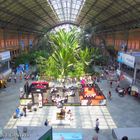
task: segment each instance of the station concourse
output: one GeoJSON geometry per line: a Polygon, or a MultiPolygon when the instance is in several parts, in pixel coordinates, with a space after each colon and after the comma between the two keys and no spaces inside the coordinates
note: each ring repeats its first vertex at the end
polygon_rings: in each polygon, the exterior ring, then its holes
{"type": "MultiPolygon", "coordinates": [[[[95,136],[100,140],[112,140],[116,137],[112,134],[112,130],[119,130],[119,128],[135,128],[140,129],[140,108],[140,81],[139,77],[140,67],[140,63],[139,59],[140,55],[140,0],[119,0],[115,1],[111,0],[23,0],[0,0],[0,140],[4,138],[8,140],[12,139],[10,133],[22,133],[22,129],[35,131],[34,133],[30,133],[30,137],[23,137],[23,139],[29,140],[39,134],[34,134],[39,130],[44,134],[44,123],[47,117],[49,126],[48,131],[52,136],[48,136],[49,140],[57,138],[66,139],[72,135],[77,136],[78,140],[92,140],[95,136]],[[29,83],[29,88],[33,81],[44,81],[48,81],[49,85],[42,94],[37,95],[36,92],[25,93],[21,102],[21,92],[26,92],[25,84],[29,83]],[[14,117],[17,108],[22,108],[28,104],[31,97],[35,100],[41,100],[43,105],[38,103],[37,111],[33,109],[33,111],[27,109],[27,116],[14,117]],[[59,120],[56,116],[61,109],[57,106],[59,102],[58,99],[62,101],[64,106],[72,112],[72,118],[65,120],[59,120]],[[51,90],[56,87],[59,92],[52,99],[51,90]],[[97,117],[99,120],[99,134],[95,129],[97,117]],[[116,89],[119,81],[119,87],[123,92],[123,98],[116,89]],[[86,88],[95,91],[94,95],[87,94],[86,88]],[[111,101],[108,97],[109,90],[111,93],[111,101]],[[52,68],[49,72],[47,63],[52,68]],[[50,62],[57,64],[53,67],[50,62]],[[90,67],[83,68],[81,67],[88,65],[90,67]],[[66,85],[66,91],[62,90],[66,85]],[[64,39],[57,43],[60,38],[64,39]],[[84,84],[80,81],[85,80],[84,84]],[[69,32],[74,34],[70,36],[69,32]],[[66,44],[68,49],[64,48],[66,44]],[[56,65],[58,69],[54,70],[56,65]],[[5,136],[1,132],[5,132],[5,136]],[[87,56],[84,59],[84,54],[87,56]],[[110,82],[113,82],[111,86],[110,82]]],[[[43,85],[37,87],[42,91],[43,85]]],[[[124,132],[124,137],[128,134],[124,132]]],[[[123,131],[120,136],[122,139],[123,131]]],[[[39,139],[43,140],[45,136],[39,139]]],[[[119,134],[116,138],[119,139],[119,134]]],[[[137,138],[128,136],[132,138],[137,138]]]]}

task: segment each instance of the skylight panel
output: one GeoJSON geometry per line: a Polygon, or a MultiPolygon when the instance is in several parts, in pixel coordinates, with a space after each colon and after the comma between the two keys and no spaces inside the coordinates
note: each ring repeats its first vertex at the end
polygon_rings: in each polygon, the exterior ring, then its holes
{"type": "Polygon", "coordinates": [[[47,0],[53,11],[55,11],[55,13],[58,17],[60,21],[64,22],[65,21],[70,21],[75,22],[77,17],[79,14],[79,13],[81,10],[84,4],[85,0],[47,0]],[[59,8],[59,12],[58,10],[59,8]],[[62,14],[63,12],[63,16],[62,14]]]}

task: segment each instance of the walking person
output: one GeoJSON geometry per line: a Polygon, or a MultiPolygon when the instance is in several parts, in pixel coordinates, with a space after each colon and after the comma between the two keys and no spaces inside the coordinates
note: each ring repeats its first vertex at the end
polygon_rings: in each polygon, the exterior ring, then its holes
{"type": "Polygon", "coordinates": [[[18,106],[16,109],[16,118],[19,118],[20,116],[20,110],[18,106]]]}
{"type": "Polygon", "coordinates": [[[28,97],[29,93],[29,84],[27,80],[26,83],[24,85],[24,90],[26,95],[26,99],[28,97]]]}
{"type": "Polygon", "coordinates": [[[22,81],[22,73],[20,73],[20,81],[22,81]]]}
{"type": "Polygon", "coordinates": [[[99,130],[99,119],[97,117],[96,122],[95,130],[98,134],[99,130]]]}
{"type": "Polygon", "coordinates": [[[108,99],[111,100],[112,99],[112,95],[110,90],[108,93],[108,99]]]}
{"type": "Polygon", "coordinates": [[[65,86],[64,85],[62,90],[63,94],[63,98],[65,95],[66,91],[67,91],[65,86]]]}
{"type": "Polygon", "coordinates": [[[44,125],[47,126],[48,126],[49,122],[48,119],[46,119],[44,125]]]}
{"type": "Polygon", "coordinates": [[[17,79],[16,75],[14,78],[14,82],[16,83],[17,79]]]}
{"type": "Polygon", "coordinates": [[[38,81],[39,77],[37,73],[36,77],[36,81],[38,81]]]}
{"type": "Polygon", "coordinates": [[[26,117],[27,116],[26,111],[26,106],[24,106],[23,109],[24,117],[26,117]]]}
{"type": "Polygon", "coordinates": [[[11,78],[12,80],[11,76],[9,76],[8,81],[9,82],[11,82],[11,78]]]}
{"type": "Polygon", "coordinates": [[[19,91],[20,89],[20,97],[21,99],[24,95],[24,91],[23,87],[20,87],[19,91]]]}
{"type": "Polygon", "coordinates": [[[110,81],[110,88],[112,88],[112,81],[110,81]]]}

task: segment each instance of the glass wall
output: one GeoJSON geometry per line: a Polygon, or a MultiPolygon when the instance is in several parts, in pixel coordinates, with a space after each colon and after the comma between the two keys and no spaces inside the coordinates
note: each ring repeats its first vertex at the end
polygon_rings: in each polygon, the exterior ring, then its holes
{"type": "Polygon", "coordinates": [[[3,61],[5,62],[0,62],[0,73],[2,73],[6,71],[7,69],[8,71],[8,63],[10,62],[7,61],[3,61]]]}

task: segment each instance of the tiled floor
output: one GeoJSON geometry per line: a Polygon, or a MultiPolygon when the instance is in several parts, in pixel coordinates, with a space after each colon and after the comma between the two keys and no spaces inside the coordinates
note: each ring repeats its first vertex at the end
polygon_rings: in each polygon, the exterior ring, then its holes
{"type": "MultiPolygon", "coordinates": [[[[68,107],[66,107],[71,109],[73,115],[73,119],[70,126],[53,126],[53,131],[59,132],[62,131],[79,131],[83,133],[85,138],[83,139],[87,140],[90,140],[92,137],[96,132],[94,131],[95,123],[96,118],[99,118],[100,126],[99,140],[112,140],[111,131],[112,128],[121,127],[139,127],[140,125],[140,100],[128,95],[124,97],[119,97],[117,93],[116,93],[114,89],[109,87],[109,83],[106,81],[102,81],[99,85],[103,91],[103,92],[106,96],[109,90],[111,90],[112,94],[112,100],[107,102],[107,106],[96,106],[68,107]]],[[[0,90],[0,126],[4,128],[14,128],[19,125],[41,126],[44,125],[44,122],[47,117],[50,122],[50,126],[55,117],[57,111],[58,111],[56,107],[54,106],[48,106],[38,109],[37,112],[29,112],[27,113],[27,117],[23,117],[18,119],[14,119],[11,117],[15,109],[19,102],[18,98],[19,96],[19,89],[22,85],[24,82],[19,83],[11,85],[11,86],[3,90],[0,90]]],[[[114,86],[115,88],[115,83],[114,86]]]]}
{"type": "MultiPolygon", "coordinates": [[[[107,108],[106,106],[102,107],[98,106],[94,107],[90,106],[85,106],[81,107],[69,107],[67,108],[71,109],[73,115],[73,119],[71,122],[70,126],[52,126],[55,128],[66,128],[85,128],[90,129],[95,127],[95,122],[96,118],[99,118],[100,122],[100,128],[103,129],[107,129],[116,128],[116,125],[112,118],[110,113],[109,113],[107,108]]],[[[39,126],[44,125],[45,119],[48,118],[51,126],[52,121],[56,119],[56,112],[58,112],[58,109],[54,106],[52,107],[44,107],[39,109],[35,112],[29,112],[27,113],[27,117],[22,117],[18,119],[14,119],[12,118],[10,119],[5,127],[6,128],[16,128],[16,126],[24,125],[24,126],[28,125],[35,126],[39,126]]]]}

